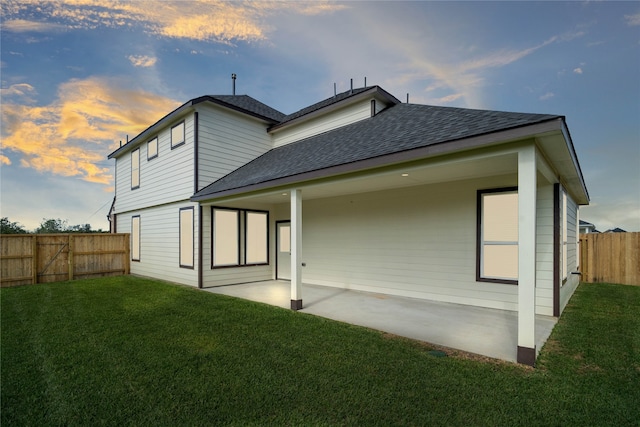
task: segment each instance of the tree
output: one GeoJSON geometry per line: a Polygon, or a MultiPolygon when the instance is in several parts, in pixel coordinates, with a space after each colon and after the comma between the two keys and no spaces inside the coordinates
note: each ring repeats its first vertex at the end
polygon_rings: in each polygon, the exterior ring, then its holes
{"type": "Polygon", "coordinates": [[[35,233],[41,234],[64,233],[68,232],[67,220],[55,219],[47,219],[43,218],[43,220],[39,227],[35,231],[35,233]]]}
{"type": "Polygon", "coordinates": [[[10,222],[7,216],[0,219],[0,234],[26,234],[27,232],[24,227],[17,222],[10,222]]]}
{"type": "Polygon", "coordinates": [[[83,225],[76,225],[68,227],[67,232],[72,233],[90,233],[94,232],[91,228],[91,224],[85,224],[83,225]]]}

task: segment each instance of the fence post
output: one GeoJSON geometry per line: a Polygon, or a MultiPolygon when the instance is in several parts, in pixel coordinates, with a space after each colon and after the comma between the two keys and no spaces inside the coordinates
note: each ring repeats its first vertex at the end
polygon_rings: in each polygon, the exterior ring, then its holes
{"type": "Polygon", "coordinates": [[[37,241],[37,234],[32,235],[32,284],[37,284],[38,282],[38,277],[37,270],[38,264],[37,241]]]}
{"type": "Polygon", "coordinates": [[[74,277],[74,255],[73,257],[74,249],[73,244],[74,242],[73,235],[69,233],[68,238],[68,281],[72,281],[74,277]]]}

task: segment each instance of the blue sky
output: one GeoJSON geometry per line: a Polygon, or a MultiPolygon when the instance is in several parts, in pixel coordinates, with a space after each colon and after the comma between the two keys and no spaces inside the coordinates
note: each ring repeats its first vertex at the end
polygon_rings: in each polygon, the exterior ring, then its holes
{"type": "Polygon", "coordinates": [[[378,84],[401,100],[437,105],[565,115],[591,197],[591,205],[581,209],[581,218],[595,224],[601,231],[614,227],[640,232],[640,2],[263,2],[78,0],[50,2],[2,1],[1,58],[2,152],[0,156],[0,214],[33,230],[45,218],[67,219],[70,225],[90,223],[94,229],[109,227],[106,218],[113,195],[114,167],[107,157],[127,135],[131,138],[181,103],[203,94],[231,94],[231,73],[237,73],[237,93],[249,95],[287,114],[333,95],[333,84],[345,91],[353,78],[355,87],[378,84]]]}

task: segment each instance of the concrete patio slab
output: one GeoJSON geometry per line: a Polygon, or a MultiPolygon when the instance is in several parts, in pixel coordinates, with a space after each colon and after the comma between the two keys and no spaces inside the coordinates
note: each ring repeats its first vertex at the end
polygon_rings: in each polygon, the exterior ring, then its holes
{"type": "MultiPolygon", "coordinates": [[[[302,312],[366,327],[413,339],[453,348],[494,358],[515,362],[517,354],[517,313],[508,311],[380,294],[304,284],[302,289],[303,307],[302,312]]],[[[288,309],[290,305],[290,282],[276,280],[236,285],[206,288],[205,291],[256,301],[288,309]]],[[[554,317],[536,315],[536,350],[539,351],[548,338],[557,321],[554,317]]]]}

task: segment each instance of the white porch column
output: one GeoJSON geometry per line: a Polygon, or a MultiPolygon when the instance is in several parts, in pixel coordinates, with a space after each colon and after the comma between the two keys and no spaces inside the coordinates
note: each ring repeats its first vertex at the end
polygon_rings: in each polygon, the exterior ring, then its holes
{"type": "Polygon", "coordinates": [[[290,193],[290,207],[291,211],[290,215],[291,221],[291,287],[291,310],[302,310],[302,297],[301,293],[302,287],[302,190],[292,190],[290,193]]]}
{"type": "Polygon", "coordinates": [[[533,366],[536,358],[535,338],[536,260],[536,207],[537,185],[536,150],[535,146],[531,145],[520,150],[518,156],[518,271],[518,337],[517,362],[533,366]]]}

